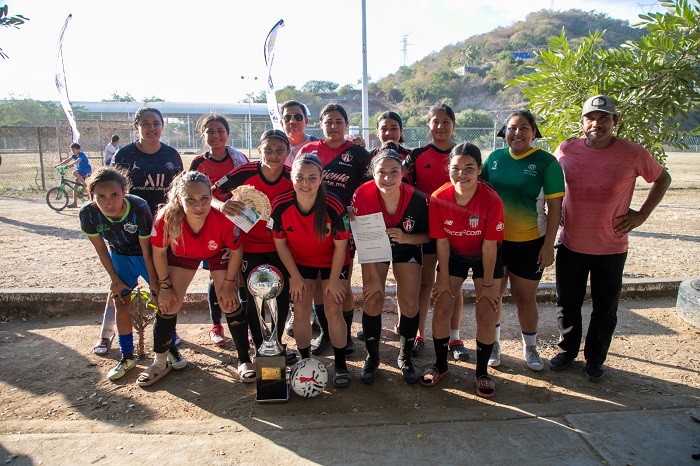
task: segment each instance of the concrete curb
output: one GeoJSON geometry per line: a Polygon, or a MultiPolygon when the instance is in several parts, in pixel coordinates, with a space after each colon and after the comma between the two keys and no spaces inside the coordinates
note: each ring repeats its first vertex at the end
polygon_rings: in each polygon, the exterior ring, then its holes
{"type": "MultiPolygon", "coordinates": [[[[105,290],[99,289],[13,288],[9,289],[0,289],[0,315],[32,316],[39,315],[62,315],[79,312],[94,312],[103,308],[106,294],[105,290]]],[[[683,278],[658,279],[652,282],[641,279],[626,279],[623,284],[621,298],[626,299],[640,299],[660,297],[676,297],[683,278]]],[[[183,310],[194,311],[205,311],[207,307],[207,296],[205,290],[195,290],[186,296],[183,310]]],[[[541,283],[538,292],[538,302],[556,302],[556,289],[554,283],[541,283]]],[[[475,297],[473,284],[463,286],[463,295],[466,299],[475,297]]],[[[354,287],[353,292],[357,302],[362,303],[361,288],[354,287]]],[[[395,287],[386,287],[386,296],[395,297],[395,287]]],[[[510,295],[506,294],[504,300],[510,303],[510,295]]]]}

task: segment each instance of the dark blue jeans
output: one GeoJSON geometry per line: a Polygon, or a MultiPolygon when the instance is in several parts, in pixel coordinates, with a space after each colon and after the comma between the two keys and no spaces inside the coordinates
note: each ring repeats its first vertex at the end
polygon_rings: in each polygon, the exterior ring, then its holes
{"type": "Polygon", "coordinates": [[[556,283],[559,309],[557,315],[560,338],[559,347],[572,359],[578,355],[582,336],[582,307],[585,297],[589,273],[591,287],[592,313],[584,347],[584,355],[587,363],[603,364],[606,358],[617,322],[617,309],[622,283],[622,279],[627,253],[604,255],[593,255],[573,252],[562,245],[558,250],[556,260],[556,283]]]}

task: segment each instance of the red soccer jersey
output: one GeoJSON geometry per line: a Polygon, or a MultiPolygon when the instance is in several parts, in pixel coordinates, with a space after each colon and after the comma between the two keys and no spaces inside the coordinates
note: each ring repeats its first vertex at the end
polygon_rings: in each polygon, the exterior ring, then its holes
{"type": "Polygon", "coordinates": [[[367,172],[370,160],[369,154],[364,148],[354,145],[351,141],[347,141],[338,148],[329,148],[325,140],[318,140],[305,145],[298,153],[313,153],[321,160],[323,168],[323,179],[328,191],[337,195],[346,206],[350,205],[353,193],[363,183],[369,179],[367,172]]]}
{"type": "MultiPolygon", "coordinates": [[[[397,151],[400,156],[402,160],[405,160],[407,156],[411,151],[411,150],[399,145],[398,150],[399,151],[397,151]]],[[[371,160],[373,160],[376,155],[380,152],[381,148],[382,147],[379,147],[374,149],[370,152],[371,160]]]]}
{"type": "MultiPolygon", "coordinates": [[[[380,192],[374,180],[365,183],[355,192],[352,202],[353,212],[359,216],[382,212],[386,228],[398,228],[409,234],[428,233],[428,203],[426,197],[419,191],[404,183],[400,184],[400,199],[396,212],[392,215],[388,214],[380,192]]],[[[391,242],[393,255],[405,253],[419,246],[408,244],[400,244],[391,242]]]]}
{"type": "MultiPolygon", "coordinates": [[[[211,209],[205,220],[204,224],[198,233],[194,233],[185,219],[183,223],[182,235],[178,239],[177,245],[171,249],[175,255],[188,259],[199,260],[206,260],[216,255],[221,249],[226,248],[233,250],[238,249],[241,245],[239,230],[226,216],[217,210],[211,209]]],[[[155,247],[163,248],[171,245],[163,243],[164,222],[161,216],[158,216],[154,223],[151,238],[151,244],[155,247]]]]}
{"type": "MultiPolygon", "coordinates": [[[[251,162],[235,169],[220,180],[220,189],[227,193],[241,185],[251,185],[266,195],[271,203],[280,195],[293,190],[290,174],[290,168],[285,166],[279,178],[271,182],[267,181],[262,174],[260,162],[251,162]]],[[[267,253],[276,251],[274,242],[266,227],[266,222],[261,220],[257,222],[248,233],[242,232],[244,253],[267,253]]],[[[227,199],[231,197],[229,193],[227,199]]]]}
{"type": "Polygon", "coordinates": [[[432,194],[430,201],[430,236],[437,239],[448,238],[451,250],[463,258],[480,258],[482,254],[482,245],[484,240],[492,240],[502,242],[504,234],[504,221],[503,204],[500,198],[494,190],[484,183],[479,182],[476,191],[466,206],[460,206],[456,203],[454,186],[450,183],[446,183],[432,194]]]}
{"type": "Polygon", "coordinates": [[[449,157],[451,149],[444,151],[440,150],[432,144],[417,148],[411,151],[404,161],[404,169],[406,180],[427,196],[428,196],[444,184],[450,181],[447,166],[449,162],[449,157]]]}
{"type": "Polygon", "coordinates": [[[225,157],[221,160],[214,159],[209,152],[197,156],[193,159],[189,168],[190,172],[194,170],[206,174],[212,184],[212,192],[214,197],[222,202],[229,198],[228,192],[222,191],[216,184],[220,179],[239,166],[249,162],[244,154],[232,148],[226,147],[227,153],[225,157]]]}
{"type": "MultiPolygon", "coordinates": [[[[286,238],[295,263],[310,267],[331,268],[335,247],[334,240],[349,239],[350,235],[349,223],[346,208],[338,197],[331,193],[327,193],[326,214],[326,235],[321,243],[316,236],[314,225],[315,217],[315,209],[305,215],[300,212],[296,199],[296,193],[292,191],[284,194],[275,199],[268,227],[272,230],[272,235],[279,239],[286,238]]],[[[343,265],[348,265],[350,261],[350,250],[346,247],[346,256],[343,265]]]]}

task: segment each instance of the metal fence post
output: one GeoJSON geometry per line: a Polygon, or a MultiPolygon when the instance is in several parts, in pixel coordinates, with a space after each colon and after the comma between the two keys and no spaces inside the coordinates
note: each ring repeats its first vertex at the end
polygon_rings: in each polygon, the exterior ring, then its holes
{"type": "Polygon", "coordinates": [[[41,131],[41,127],[37,127],[38,146],[39,156],[39,160],[41,176],[42,190],[46,190],[45,173],[44,168],[43,157],[42,144],[41,131]]]}

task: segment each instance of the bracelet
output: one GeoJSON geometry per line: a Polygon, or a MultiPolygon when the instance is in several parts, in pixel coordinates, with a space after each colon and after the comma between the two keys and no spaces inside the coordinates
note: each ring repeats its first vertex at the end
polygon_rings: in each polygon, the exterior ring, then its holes
{"type": "Polygon", "coordinates": [[[226,281],[235,282],[238,280],[234,279],[230,279],[226,277],[224,277],[225,282],[226,281]]]}
{"type": "Polygon", "coordinates": [[[493,283],[490,285],[482,285],[482,288],[486,288],[493,287],[493,283]]]}
{"type": "Polygon", "coordinates": [[[170,275],[167,275],[169,276],[165,276],[167,277],[161,280],[159,278],[158,282],[159,284],[163,284],[164,283],[170,279],[170,275]]]}
{"type": "Polygon", "coordinates": [[[170,284],[160,283],[160,289],[163,290],[172,289],[172,284],[170,284]]]}

